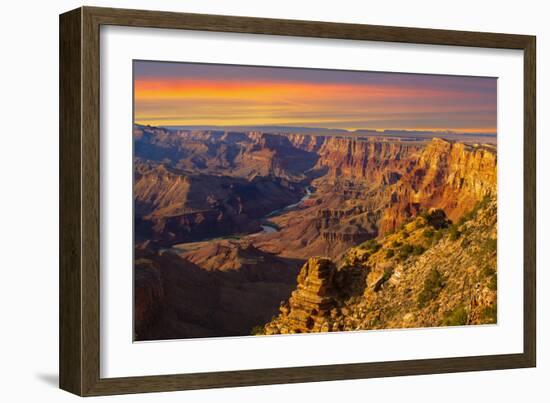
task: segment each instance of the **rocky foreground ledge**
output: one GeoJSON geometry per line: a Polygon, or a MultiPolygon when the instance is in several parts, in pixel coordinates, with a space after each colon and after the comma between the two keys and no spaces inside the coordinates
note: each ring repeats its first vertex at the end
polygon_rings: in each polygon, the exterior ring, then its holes
{"type": "Polygon", "coordinates": [[[331,259],[319,257],[310,258],[303,266],[297,278],[297,287],[287,302],[281,305],[279,315],[264,326],[260,334],[280,334],[379,329],[486,324],[495,324],[497,319],[496,304],[496,199],[486,198],[454,224],[448,220],[442,210],[433,210],[417,217],[398,230],[377,241],[372,240],[349,250],[339,268],[331,259]]]}

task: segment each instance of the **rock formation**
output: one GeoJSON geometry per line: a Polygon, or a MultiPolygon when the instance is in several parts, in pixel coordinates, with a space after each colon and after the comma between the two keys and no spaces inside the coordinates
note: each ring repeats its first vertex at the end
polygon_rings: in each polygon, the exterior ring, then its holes
{"type": "Polygon", "coordinates": [[[302,267],[297,279],[297,287],[290,297],[288,304],[283,305],[280,309],[282,317],[281,321],[285,324],[280,326],[280,333],[299,333],[329,330],[324,328],[326,322],[325,318],[329,315],[334,303],[336,288],[334,284],[335,268],[334,263],[328,259],[322,258],[310,258],[306,264],[302,267]]]}
{"type": "Polygon", "coordinates": [[[323,258],[311,258],[298,275],[298,287],[287,302],[281,305],[279,315],[264,327],[262,334],[280,334],[310,332],[463,325],[497,323],[496,300],[497,279],[496,268],[496,199],[489,197],[479,203],[456,224],[441,219],[442,210],[433,210],[410,221],[399,230],[380,239],[367,242],[348,251],[338,270],[331,260],[323,258]],[[337,277],[355,280],[335,282],[337,277]]]}
{"type": "Polygon", "coordinates": [[[301,195],[293,185],[281,182],[278,178],[260,177],[250,180],[201,174],[189,174],[184,171],[162,165],[149,165],[136,163],[134,186],[135,220],[136,241],[153,240],[163,245],[168,245],[239,233],[253,233],[261,230],[259,219],[272,211],[298,201],[301,195]]]}

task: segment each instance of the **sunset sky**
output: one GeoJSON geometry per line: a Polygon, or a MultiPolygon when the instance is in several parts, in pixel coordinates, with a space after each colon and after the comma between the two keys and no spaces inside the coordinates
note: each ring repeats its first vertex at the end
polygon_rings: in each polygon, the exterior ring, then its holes
{"type": "Polygon", "coordinates": [[[458,132],[475,132],[496,133],[497,80],[493,78],[324,70],[161,62],[134,61],[135,123],[159,126],[258,126],[265,125],[334,128],[353,130],[363,129],[450,130],[458,132]]]}

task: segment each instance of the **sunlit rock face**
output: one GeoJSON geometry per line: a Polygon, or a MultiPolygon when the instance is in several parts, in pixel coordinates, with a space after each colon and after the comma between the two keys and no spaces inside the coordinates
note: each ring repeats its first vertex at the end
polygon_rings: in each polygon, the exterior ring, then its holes
{"type": "Polygon", "coordinates": [[[279,315],[264,326],[262,334],[279,334],[400,328],[493,324],[497,322],[496,237],[496,201],[494,197],[486,197],[456,224],[452,224],[441,210],[433,210],[410,221],[396,232],[349,249],[340,265],[327,258],[310,258],[302,268],[297,279],[297,287],[288,300],[279,307],[279,315]]]}

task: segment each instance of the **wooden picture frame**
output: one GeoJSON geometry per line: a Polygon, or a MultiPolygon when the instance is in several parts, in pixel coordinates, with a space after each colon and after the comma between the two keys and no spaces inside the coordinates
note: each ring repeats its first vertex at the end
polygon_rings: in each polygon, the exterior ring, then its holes
{"type": "Polygon", "coordinates": [[[60,15],[60,318],[60,388],[81,396],[101,395],[319,381],[533,367],[536,362],[536,286],[536,142],[535,138],[536,90],[536,42],[534,36],[319,22],[101,8],[83,7],[60,15]],[[100,25],[111,25],[293,36],[476,47],[524,50],[524,290],[524,348],[522,354],[513,354],[334,365],[118,378],[100,378],[100,280],[99,276],[100,218],[99,76],[100,25]]]}

